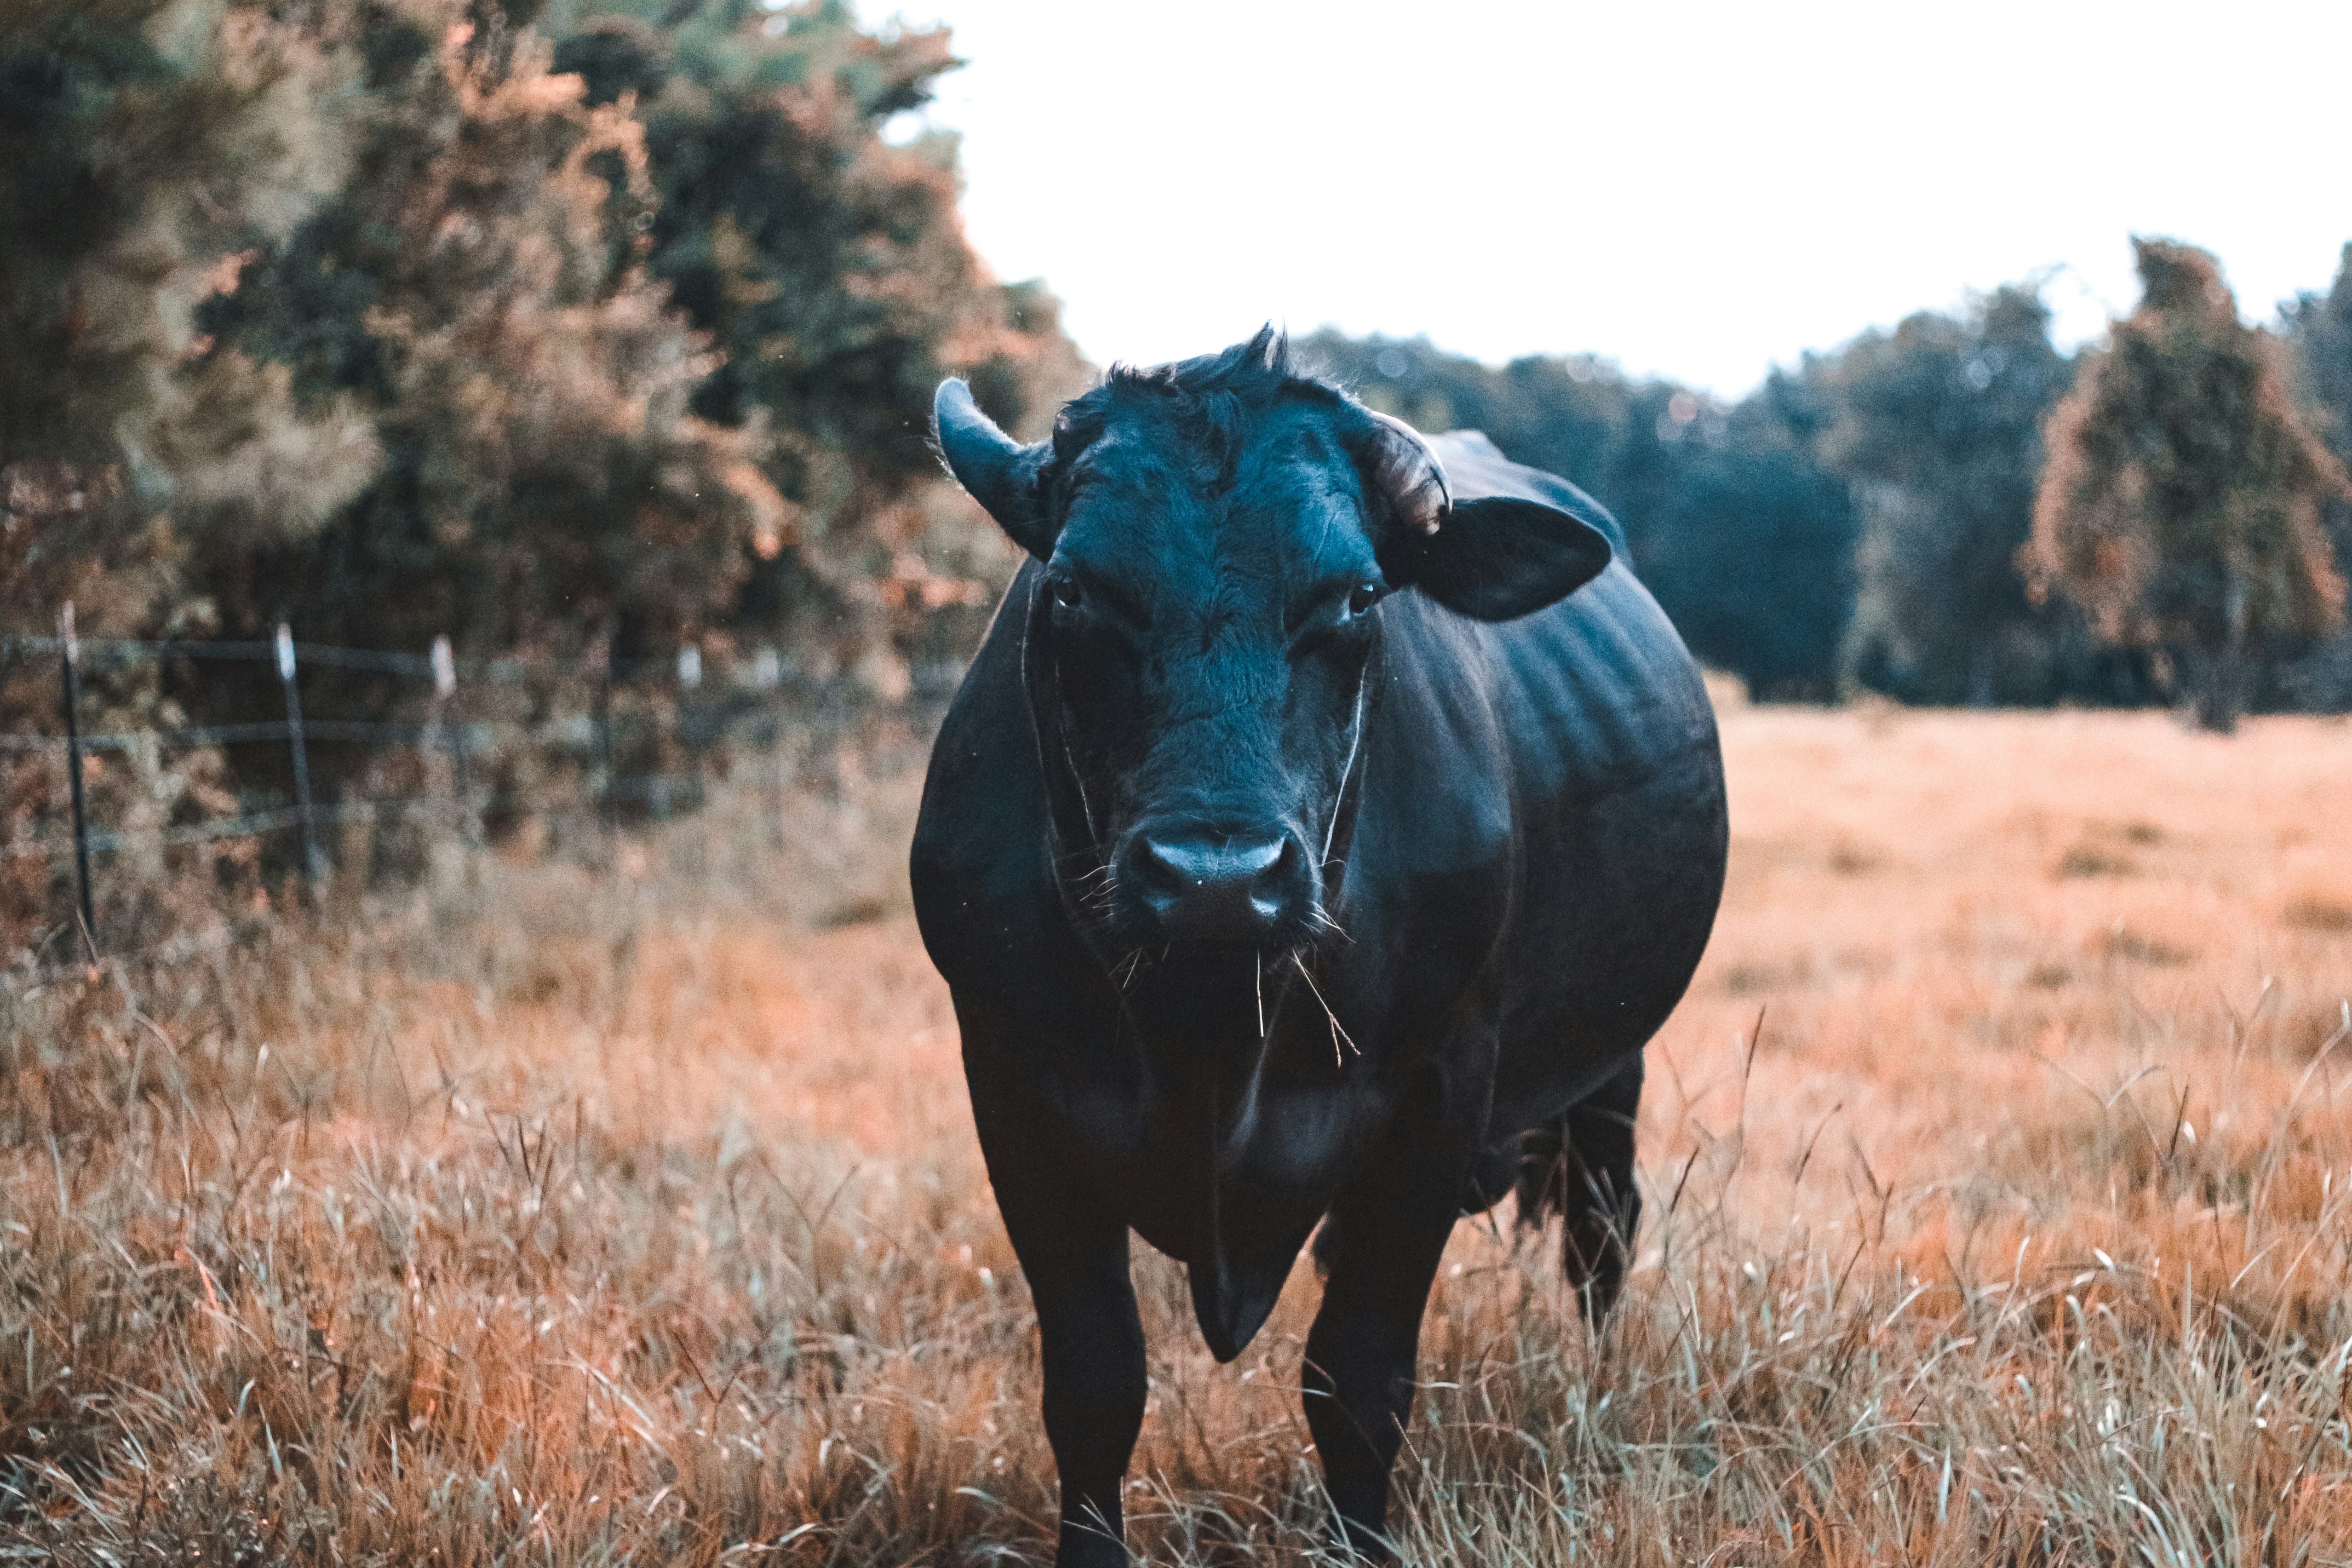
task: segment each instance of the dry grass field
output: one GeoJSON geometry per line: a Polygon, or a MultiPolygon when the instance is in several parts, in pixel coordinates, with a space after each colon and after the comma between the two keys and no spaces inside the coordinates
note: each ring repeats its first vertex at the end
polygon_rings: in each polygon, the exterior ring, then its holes
{"type": "MultiPolygon", "coordinates": [[[[765,825],[690,824],[598,873],[483,861],[338,939],[284,935],[268,951],[0,995],[0,1556],[104,1564],[273,1563],[935,1564],[1037,1560],[1055,1511],[1029,1311],[969,1132],[952,1025],[890,869],[909,798],[903,781],[801,811],[794,862],[758,847],[765,825]]],[[[1423,1340],[1423,1397],[1401,1468],[1402,1550],[1410,1563],[2315,1563],[2352,1561],[2352,725],[2280,718],[2219,741],[2155,715],[1975,715],[1752,709],[1726,715],[1735,830],[1727,908],[1690,996],[1654,1045],[1641,1135],[1650,1207],[1622,1315],[1597,1338],[1580,1328],[1549,1251],[1485,1221],[1460,1226],[1423,1340]]],[[[1165,1563],[1318,1561],[1321,1508],[1295,1385],[1316,1282],[1303,1265],[1265,1334],[1228,1369],[1200,1346],[1178,1268],[1138,1247],[1153,1388],[1130,1508],[1142,1553],[1165,1563]]]]}

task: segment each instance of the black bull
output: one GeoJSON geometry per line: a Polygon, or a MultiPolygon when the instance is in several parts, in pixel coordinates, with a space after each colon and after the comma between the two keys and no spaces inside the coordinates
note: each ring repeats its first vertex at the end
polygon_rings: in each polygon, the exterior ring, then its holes
{"type": "Polygon", "coordinates": [[[1017,447],[978,414],[960,382],[941,387],[939,437],[952,469],[1033,556],[1017,575],[937,739],[911,860],[922,937],[954,995],[973,1111],[992,1185],[1040,1315],[1045,1428],[1062,1476],[1062,1563],[1122,1563],[1120,1489],[1145,1406],[1146,1351],[1129,1275],[1129,1231],[1188,1264],[1198,1323],[1219,1360],[1235,1357],[1260,1327],[1311,1233],[1326,1286],[1305,1352],[1306,1409],[1346,1538],[1376,1549],[1412,1395],[1417,1338],[1430,1285],[1453,1224],[1518,1185],[1522,1219],[1565,1214],[1567,1267],[1595,1312],[1615,1294],[1637,1209],[1632,1142],[1644,1045],[1682,994],[1709,934],[1723,881],[1727,821],[1717,737],[1699,674],[1669,623],[1621,558],[1614,521],[1570,484],[1507,461],[1481,437],[1421,437],[1288,368],[1280,342],[1265,336],[1222,356],[1124,374],[1066,410],[1053,442],[1017,447]]]}

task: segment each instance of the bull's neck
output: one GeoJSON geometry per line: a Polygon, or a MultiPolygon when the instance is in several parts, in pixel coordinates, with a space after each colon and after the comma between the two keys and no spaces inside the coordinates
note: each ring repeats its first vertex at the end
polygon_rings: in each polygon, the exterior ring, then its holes
{"type": "Polygon", "coordinates": [[[1320,1205],[1310,1186],[1268,1191],[1262,1180],[1268,1149],[1260,1146],[1281,1123],[1262,1101],[1266,1068],[1286,1034],[1285,1002],[1299,1000],[1271,962],[1242,950],[1138,973],[1125,994],[1129,1029],[1140,1047],[1146,1163],[1160,1192],[1155,1206],[1170,1227],[1159,1239],[1186,1259],[1197,1321],[1219,1360],[1231,1360],[1263,1324],[1320,1205]]]}
{"type": "Polygon", "coordinates": [[[1194,1159],[1212,1147],[1223,1165],[1236,1143],[1245,1143],[1268,1051],[1268,1035],[1286,989],[1272,961],[1246,949],[1175,954],[1137,966],[1121,996],[1126,1029],[1139,1047],[1147,1103],[1156,1139],[1177,1140],[1194,1159]]]}

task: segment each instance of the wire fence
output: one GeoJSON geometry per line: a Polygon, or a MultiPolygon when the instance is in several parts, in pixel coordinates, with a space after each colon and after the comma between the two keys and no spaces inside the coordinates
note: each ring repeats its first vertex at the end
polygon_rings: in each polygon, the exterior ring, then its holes
{"type": "Polygon", "coordinates": [[[110,951],[98,917],[100,879],[118,870],[93,862],[137,847],[169,848],[293,834],[299,844],[294,865],[306,898],[333,873],[321,830],[348,822],[404,820],[478,844],[486,815],[519,805],[499,791],[476,789],[468,763],[516,747],[547,747],[553,737],[585,767],[587,805],[609,826],[616,811],[634,805],[656,817],[700,804],[705,793],[704,756],[745,715],[765,713],[779,763],[773,787],[782,794],[785,706],[793,685],[778,653],[765,648],[733,668],[732,700],[688,712],[705,684],[702,650],[690,643],[666,658],[604,658],[592,665],[589,710],[527,722],[458,717],[452,707],[465,687],[525,681],[531,668],[519,658],[457,660],[445,637],[424,654],[297,642],[283,623],[272,641],[79,639],[70,603],[62,608],[57,637],[0,637],[0,663],[12,658],[55,660],[60,732],[0,731],[0,755],[58,757],[66,787],[66,829],[0,838],[0,865],[37,858],[71,865],[79,950],[85,959],[180,956],[221,944],[221,931],[110,951]],[[87,786],[99,753],[281,744],[294,797],[283,805],[244,801],[230,814],[179,823],[110,826],[94,820],[87,786]],[[169,661],[262,663],[264,681],[274,673],[282,718],[81,732],[83,673],[169,661]],[[314,798],[310,753],[313,742],[414,749],[446,766],[445,783],[419,793],[314,798]],[[690,759],[690,771],[623,776],[615,768],[614,688],[656,677],[672,692],[667,739],[690,759]],[[415,680],[425,716],[417,721],[309,717],[301,710],[302,672],[317,667],[415,680]]]}

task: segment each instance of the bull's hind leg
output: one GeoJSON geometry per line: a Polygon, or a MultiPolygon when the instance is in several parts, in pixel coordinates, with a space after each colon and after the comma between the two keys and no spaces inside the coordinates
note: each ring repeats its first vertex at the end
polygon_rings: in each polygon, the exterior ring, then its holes
{"type": "Polygon", "coordinates": [[[1520,1223],[1538,1227],[1551,1212],[1563,1215],[1563,1265],[1588,1322],[1599,1323],[1611,1310],[1622,1289],[1642,1205],[1634,1176],[1634,1125],[1643,1079],[1643,1058],[1636,1053],[1616,1075],[1565,1114],[1528,1140],[1517,1189],[1520,1223]]]}

